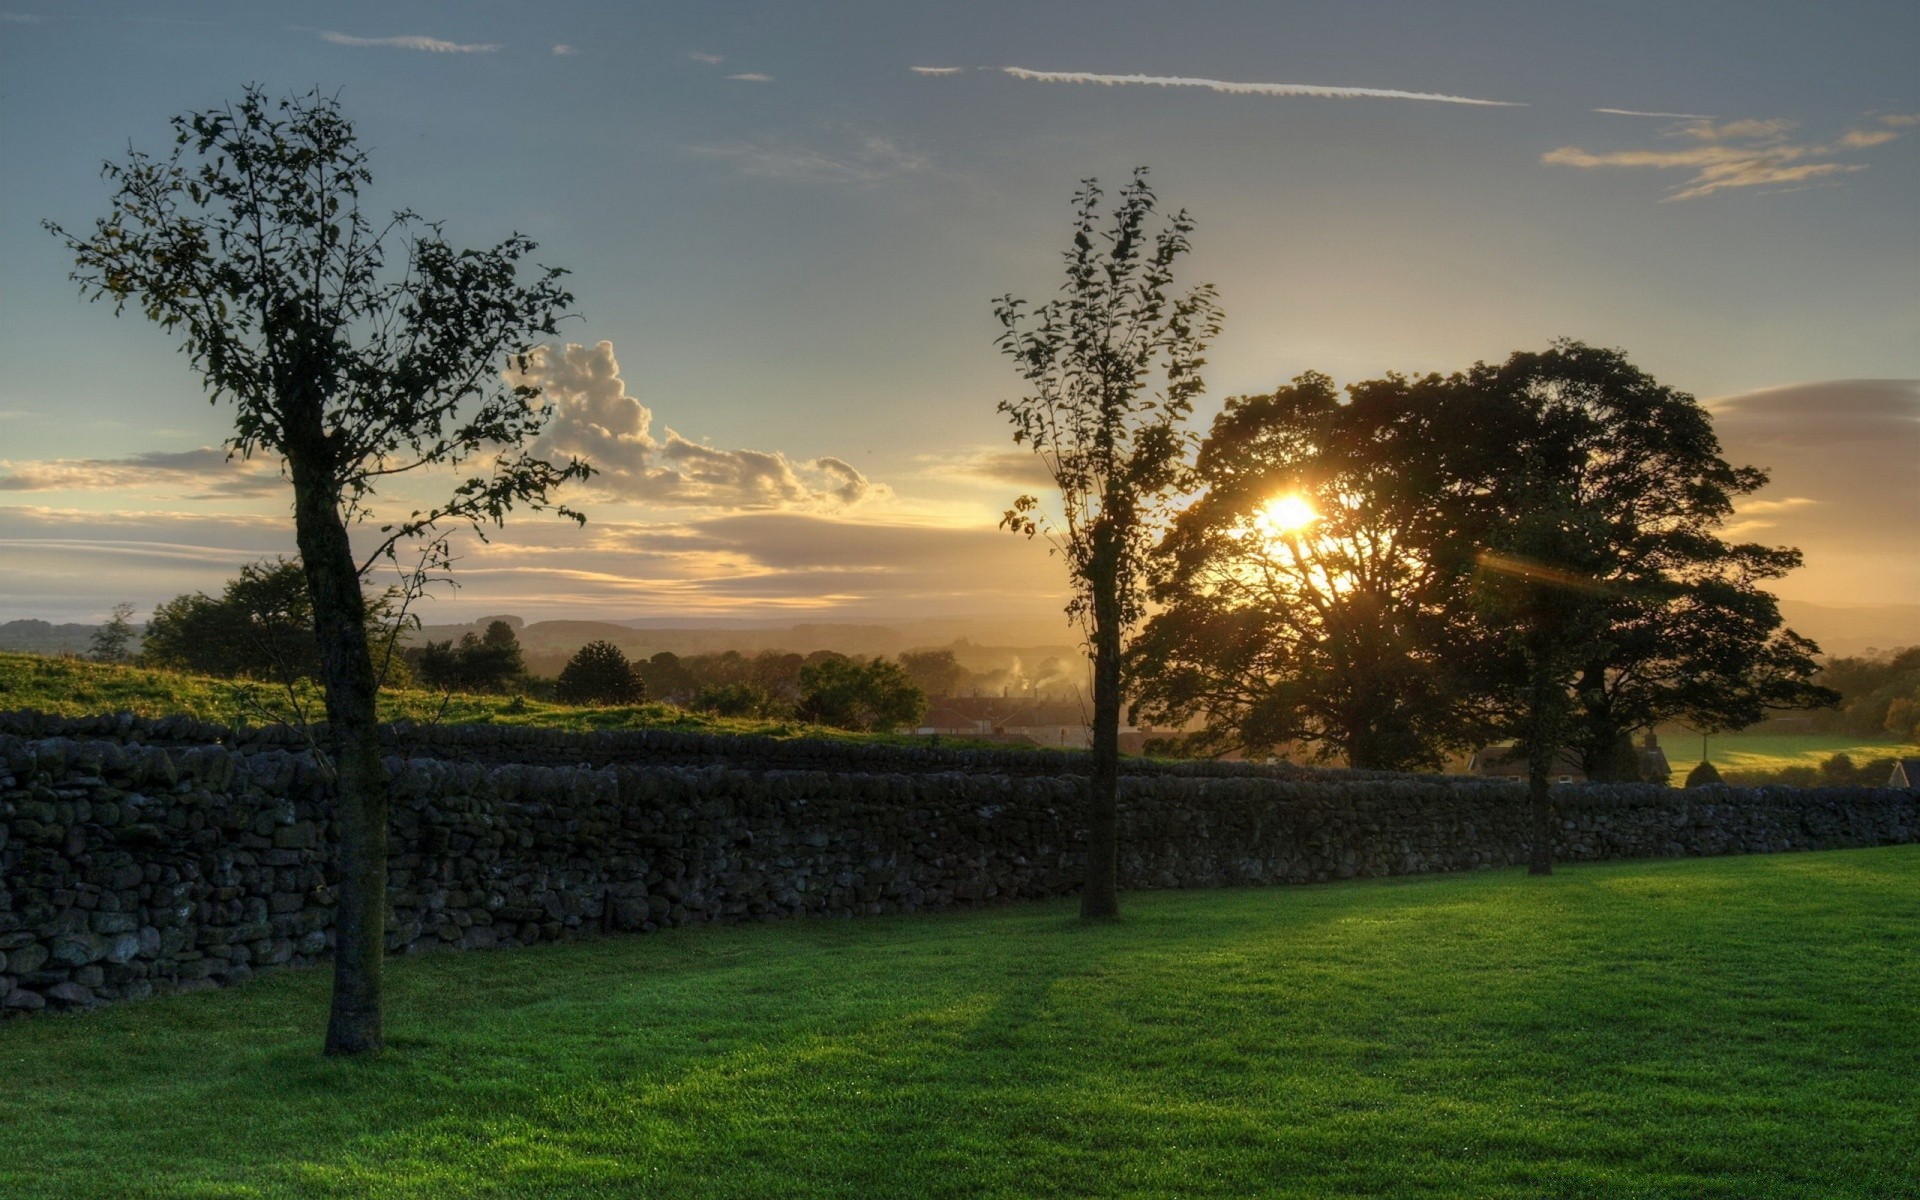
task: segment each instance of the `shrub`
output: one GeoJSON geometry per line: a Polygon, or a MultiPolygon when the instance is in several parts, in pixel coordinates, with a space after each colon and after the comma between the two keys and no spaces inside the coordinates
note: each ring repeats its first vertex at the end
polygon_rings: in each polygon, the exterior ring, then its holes
{"type": "Polygon", "coordinates": [[[927,709],[925,694],[900,665],[881,658],[865,661],[834,657],[805,665],[800,672],[801,700],[797,715],[805,720],[851,730],[886,732],[917,722],[927,709]]]}
{"type": "Polygon", "coordinates": [[[565,665],[556,684],[555,697],[562,704],[613,705],[635,704],[645,698],[643,683],[624,653],[610,642],[595,640],[584,645],[565,665]]]}

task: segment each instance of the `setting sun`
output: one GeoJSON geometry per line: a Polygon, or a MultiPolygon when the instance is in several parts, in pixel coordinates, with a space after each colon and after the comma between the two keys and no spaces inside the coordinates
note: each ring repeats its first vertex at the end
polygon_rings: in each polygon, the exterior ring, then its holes
{"type": "Polygon", "coordinates": [[[1277,536],[1297,532],[1318,519],[1318,514],[1309,502],[1302,496],[1290,493],[1273,499],[1260,510],[1254,521],[1261,532],[1269,536],[1277,536]]]}

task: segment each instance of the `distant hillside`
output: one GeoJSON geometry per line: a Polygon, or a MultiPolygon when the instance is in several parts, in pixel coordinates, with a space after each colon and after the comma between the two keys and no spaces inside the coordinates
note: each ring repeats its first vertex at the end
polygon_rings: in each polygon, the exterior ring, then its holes
{"type": "Polygon", "coordinates": [[[93,624],[54,624],[34,618],[0,623],[0,651],[46,654],[85,653],[98,626],[93,624]]]}

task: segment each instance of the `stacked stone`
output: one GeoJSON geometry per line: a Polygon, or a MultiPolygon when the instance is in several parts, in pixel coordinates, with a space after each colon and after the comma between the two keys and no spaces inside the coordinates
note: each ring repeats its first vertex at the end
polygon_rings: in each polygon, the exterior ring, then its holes
{"type": "MultiPolygon", "coordinates": [[[[568,766],[392,757],[388,949],[395,954],[510,946],[685,924],[922,911],[1068,894],[1078,882],[1084,778],[1031,772],[822,770],[657,763],[568,766]]],[[[0,1013],[62,1008],[242,981],[265,969],[322,962],[330,952],[333,896],[329,787],[313,756],[260,741],[236,746],[0,734],[0,1013]]],[[[1527,834],[1522,785],[1467,777],[1289,778],[1159,772],[1121,781],[1122,886],[1133,889],[1262,885],[1481,868],[1524,862],[1527,834]]],[[[1559,857],[1574,860],[1830,848],[1920,841],[1920,794],[1878,789],[1695,789],[1598,785],[1556,789],[1559,857]]]]}

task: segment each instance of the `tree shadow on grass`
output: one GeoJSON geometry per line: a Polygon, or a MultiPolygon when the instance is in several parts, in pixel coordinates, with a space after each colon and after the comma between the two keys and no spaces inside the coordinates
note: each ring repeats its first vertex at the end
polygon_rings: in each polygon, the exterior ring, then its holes
{"type": "MultiPolygon", "coordinates": [[[[97,1179],[101,1156],[143,1163],[134,1194],[192,1195],[248,1186],[262,1195],[1658,1195],[1875,1194],[1871,1163],[1900,1162],[1896,1112],[1911,1111],[1920,1064],[1897,1046],[1849,1067],[1844,1055],[1898,1034],[1902,975],[1878,922],[1913,942],[1915,854],[1896,864],[1817,858],[1574,867],[1548,881],[1501,875],[1232,893],[1134,894],[1122,924],[1082,926],[1061,903],[939,916],[678,931],[666,936],[404,962],[394,968],[394,1051],[371,1063],[326,1062],[313,1053],[325,979],[296,976],[54,1024],[21,1101],[67,1105],[59,1131],[28,1146],[48,1187],[0,1187],[11,1195],[61,1194],[57,1180],[97,1179]]],[[[0,1054],[24,1044],[1,1030],[0,1054]]]]}

